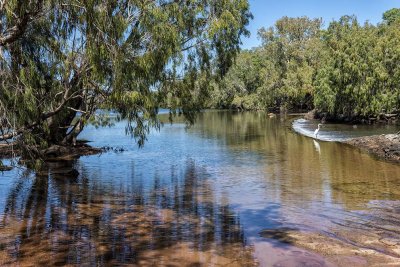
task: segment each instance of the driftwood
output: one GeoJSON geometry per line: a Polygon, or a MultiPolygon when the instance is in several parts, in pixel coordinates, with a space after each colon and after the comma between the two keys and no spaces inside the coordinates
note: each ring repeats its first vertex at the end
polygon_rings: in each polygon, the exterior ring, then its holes
{"type": "Polygon", "coordinates": [[[398,116],[398,114],[386,114],[384,115],[388,118],[393,118],[398,116]]]}

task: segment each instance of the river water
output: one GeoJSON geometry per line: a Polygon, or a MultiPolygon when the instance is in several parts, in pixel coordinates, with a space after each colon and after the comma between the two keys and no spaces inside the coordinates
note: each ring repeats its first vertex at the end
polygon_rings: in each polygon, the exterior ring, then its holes
{"type": "MultiPolygon", "coordinates": [[[[319,141],[301,135],[291,130],[292,118],[270,118],[264,113],[207,112],[200,115],[196,124],[188,129],[181,123],[165,124],[161,131],[152,131],[144,148],[138,149],[131,138],[125,135],[124,123],[120,122],[111,128],[87,127],[80,138],[91,140],[93,146],[108,146],[124,148],[119,152],[111,151],[100,155],[80,157],[77,161],[51,164],[48,176],[38,176],[22,168],[0,174],[0,265],[41,266],[59,265],[108,266],[132,265],[137,266],[379,266],[400,266],[400,165],[381,161],[344,144],[319,141]],[[79,175],[64,175],[60,170],[78,170],[79,175]]],[[[396,131],[396,128],[374,128],[374,133],[396,131]]],[[[328,135],[322,128],[321,134],[328,135]]]]}

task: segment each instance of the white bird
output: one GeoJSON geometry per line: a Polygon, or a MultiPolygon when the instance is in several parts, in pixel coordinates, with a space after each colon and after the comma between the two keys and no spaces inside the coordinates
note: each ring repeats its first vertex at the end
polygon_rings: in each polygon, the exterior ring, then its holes
{"type": "Polygon", "coordinates": [[[314,135],[316,139],[317,138],[320,128],[322,125],[323,124],[318,124],[318,128],[314,131],[314,135]]]}

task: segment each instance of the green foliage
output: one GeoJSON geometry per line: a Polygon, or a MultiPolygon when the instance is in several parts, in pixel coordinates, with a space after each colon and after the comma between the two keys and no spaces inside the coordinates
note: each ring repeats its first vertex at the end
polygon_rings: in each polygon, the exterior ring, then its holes
{"type": "Polygon", "coordinates": [[[338,118],[351,118],[375,116],[382,112],[390,113],[399,111],[400,106],[399,67],[398,62],[400,54],[399,24],[397,22],[389,25],[383,24],[376,27],[367,23],[361,26],[354,17],[344,16],[339,21],[331,23],[324,36],[324,41],[326,53],[322,66],[317,72],[315,98],[315,105],[321,112],[327,112],[329,117],[338,118]]]}
{"type": "Polygon", "coordinates": [[[212,105],[219,107],[232,107],[242,109],[276,109],[280,107],[291,109],[309,109],[316,108],[319,112],[324,113],[331,119],[356,119],[374,117],[383,112],[390,113],[400,113],[400,30],[399,9],[392,9],[384,13],[384,23],[374,26],[368,23],[360,25],[354,16],[343,16],[340,20],[331,22],[326,30],[321,29],[321,19],[297,18],[283,18],[277,21],[274,27],[259,30],[262,46],[253,50],[240,53],[235,64],[220,83],[213,87],[212,96],[212,105]]]}
{"type": "Polygon", "coordinates": [[[394,8],[387,11],[383,14],[383,19],[387,24],[391,24],[400,19],[400,8],[394,8]]]}
{"type": "Polygon", "coordinates": [[[263,71],[265,83],[260,89],[266,104],[271,104],[288,108],[310,108],[312,104],[310,101],[310,96],[313,92],[313,78],[318,67],[320,58],[320,50],[321,43],[319,38],[322,20],[318,19],[310,19],[306,17],[294,18],[284,17],[276,22],[275,26],[267,30],[263,28],[258,32],[263,42],[263,46],[268,56],[269,63],[263,71]]]}
{"type": "Polygon", "coordinates": [[[255,108],[247,96],[250,95],[256,94],[257,88],[261,85],[261,81],[259,73],[262,62],[261,55],[256,51],[243,51],[237,59],[236,63],[234,65],[229,71],[223,80],[219,84],[215,84],[211,93],[211,101],[210,105],[225,108],[233,107],[241,109],[251,109],[255,108]],[[247,104],[244,107],[241,103],[245,99],[247,104]]]}
{"type": "Polygon", "coordinates": [[[268,29],[259,29],[259,35],[263,43],[262,47],[240,53],[235,65],[228,73],[222,82],[220,91],[225,93],[214,93],[218,98],[214,100],[214,105],[222,102],[226,106],[230,105],[238,108],[251,109],[275,108],[283,106],[289,108],[308,108],[312,106],[311,96],[314,90],[313,83],[315,72],[319,65],[321,46],[320,34],[321,20],[317,19],[312,20],[305,17],[297,18],[284,17],[276,22],[275,26],[268,29]]]}
{"type": "Polygon", "coordinates": [[[127,131],[142,145],[150,128],[161,126],[156,116],[159,107],[168,99],[171,114],[183,113],[190,123],[208,95],[208,87],[214,76],[220,78],[227,72],[239,50],[241,36],[249,34],[245,27],[251,17],[247,0],[194,0],[176,1],[108,0],[104,1],[12,0],[0,5],[0,127],[2,131],[0,141],[18,136],[17,141],[30,153],[37,154],[32,147],[39,148],[60,143],[71,143],[89,121],[98,121],[100,125],[108,123],[94,113],[100,107],[118,112],[122,119],[128,119],[127,131]],[[213,64],[218,65],[218,71],[214,72],[213,64]]]}

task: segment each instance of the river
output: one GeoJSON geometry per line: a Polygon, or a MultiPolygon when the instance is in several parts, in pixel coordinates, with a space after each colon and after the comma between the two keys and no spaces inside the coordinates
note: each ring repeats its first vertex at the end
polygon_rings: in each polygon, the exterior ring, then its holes
{"type": "MultiPolygon", "coordinates": [[[[80,137],[92,141],[90,145],[120,147],[122,151],[111,151],[100,155],[80,157],[77,161],[53,164],[48,176],[37,176],[32,172],[20,167],[0,174],[0,265],[41,266],[59,265],[110,266],[132,265],[141,266],[380,266],[384,264],[400,265],[400,165],[378,160],[350,146],[334,142],[317,141],[294,132],[291,128],[292,118],[270,118],[264,113],[211,112],[202,113],[194,126],[187,129],[184,123],[165,124],[160,131],[152,131],[144,147],[139,149],[125,132],[123,121],[110,128],[87,127],[80,137]],[[65,176],[54,170],[61,169],[76,169],[80,175],[65,176]]],[[[386,128],[374,128],[374,132],[393,130],[386,128]]]]}

